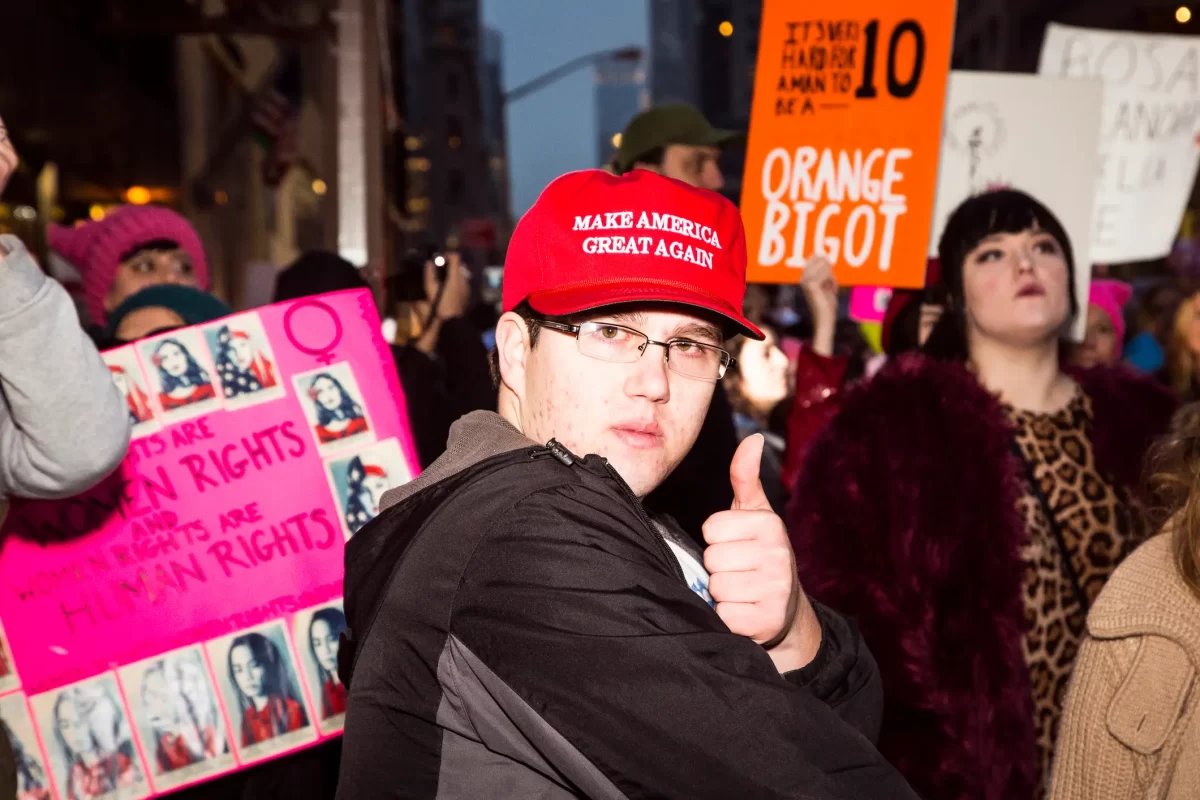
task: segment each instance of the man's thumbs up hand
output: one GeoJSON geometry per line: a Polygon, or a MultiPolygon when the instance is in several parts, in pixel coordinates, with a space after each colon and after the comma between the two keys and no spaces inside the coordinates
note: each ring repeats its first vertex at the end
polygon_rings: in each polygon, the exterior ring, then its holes
{"type": "Polygon", "coordinates": [[[732,632],[745,636],[768,649],[781,672],[805,666],[815,655],[820,643],[820,625],[799,584],[793,552],[782,520],[772,511],[760,479],[760,470],[764,441],[760,434],[744,439],[732,459],[730,476],[735,498],[730,510],[714,514],[703,525],[703,535],[708,546],[704,554],[704,563],[710,574],[709,590],[716,604],[716,611],[732,632]]]}

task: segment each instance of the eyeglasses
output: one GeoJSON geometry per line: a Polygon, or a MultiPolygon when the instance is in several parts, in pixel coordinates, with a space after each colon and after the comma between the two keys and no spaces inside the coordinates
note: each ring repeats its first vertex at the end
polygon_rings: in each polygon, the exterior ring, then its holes
{"type": "Polygon", "coordinates": [[[684,339],[673,339],[667,342],[652,341],[646,334],[624,326],[603,322],[586,322],[579,325],[543,320],[537,320],[541,327],[575,336],[579,352],[586,356],[600,360],[621,363],[635,363],[645,352],[649,345],[663,346],[668,369],[686,377],[714,382],[722,378],[735,359],[726,351],[715,346],[684,339]]]}

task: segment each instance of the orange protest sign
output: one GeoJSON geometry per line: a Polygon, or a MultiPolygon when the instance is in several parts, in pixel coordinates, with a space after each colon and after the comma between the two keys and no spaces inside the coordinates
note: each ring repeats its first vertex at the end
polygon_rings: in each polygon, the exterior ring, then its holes
{"type": "Polygon", "coordinates": [[[796,283],[806,258],[821,252],[834,264],[836,276],[843,285],[923,286],[934,204],[944,102],[952,49],[955,0],[840,0],[818,5],[780,0],[765,0],[763,14],[741,206],[746,228],[750,282],[796,283]]]}

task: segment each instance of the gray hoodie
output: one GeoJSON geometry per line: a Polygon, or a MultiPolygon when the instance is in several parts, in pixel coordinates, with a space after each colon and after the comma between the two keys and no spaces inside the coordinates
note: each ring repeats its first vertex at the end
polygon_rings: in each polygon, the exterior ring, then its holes
{"type": "Polygon", "coordinates": [[[0,389],[4,401],[0,408],[0,500],[12,496],[40,498],[66,497],[85,491],[115,469],[125,455],[131,431],[127,406],[91,340],[82,329],[74,306],[64,288],[43,273],[20,240],[13,236],[0,236],[0,245],[9,252],[0,254],[0,389]]]}

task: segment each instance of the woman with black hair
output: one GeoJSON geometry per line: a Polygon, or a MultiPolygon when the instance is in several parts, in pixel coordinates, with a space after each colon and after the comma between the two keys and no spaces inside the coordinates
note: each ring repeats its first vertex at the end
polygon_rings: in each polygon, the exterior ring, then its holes
{"type": "Polygon", "coordinates": [[[268,638],[258,633],[248,633],[233,639],[228,656],[228,668],[230,681],[236,688],[242,726],[242,746],[247,747],[306,727],[309,722],[292,677],[292,671],[277,645],[268,638]]]}
{"type": "Polygon", "coordinates": [[[346,712],[346,686],[341,682],[337,669],[337,659],[341,635],[346,629],[347,625],[345,615],[338,607],[322,608],[315,612],[309,626],[309,638],[310,650],[321,687],[322,709],[322,719],[326,720],[346,712]]]}
{"type": "Polygon", "coordinates": [[[1147,536],[1135,488],[1146,447],[1167,427],[1175,399],[1152,382],[1123,371],[1104,369],[1068,374],[1059,362],[1060,344],[1078,310],[1071,243],[1057,218],[1036,200],[1018,191],[1004,190],[969,198],[951,216],[939,245],[944,309],[921,354],[894,358],[871,380],[844,395],[842,407],[810,452],[795,489],[788,520],[803,584],[811,595],[856,619],[880,666],[887,700],[879,748],[925,798],[1031,798],[1044,793],[1064,694],[1090,605],[1119,562],[1147,536]]]}

